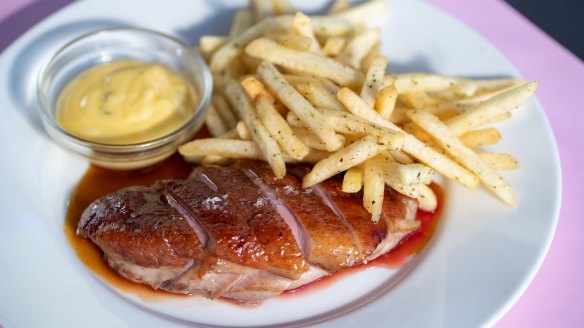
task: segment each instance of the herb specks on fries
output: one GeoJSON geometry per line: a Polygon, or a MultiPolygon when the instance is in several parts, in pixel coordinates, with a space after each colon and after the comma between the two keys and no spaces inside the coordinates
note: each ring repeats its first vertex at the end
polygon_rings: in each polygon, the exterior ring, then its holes
{"type": "Polygon", "coordinates": [[[355,193],[363,190],[363,203],[375,223],[380,219],[385,184],[398,192],[417,199],[422,210],[433,211],[437,205],[436,195],[429,186],[435,171],[471,190],[482,185],[509,206],[515,207],[516,201],[511,185],[496,171],[518,168],[518,161],[510,154],[484,152],[481,147],[495,145],[501,138],[501,134],[492,124],[509,118],[536,91],[537,83],[511,79],[489,80],[475,80],[424,73],[388,74],[388,58],[380,54],[380,29],[366,28],[366,22],[388,10],[386,0],[373,0],[351,8],[344,0],[335,1],[327,16],[308,16],[295,10],[288,0],[252,0],[251,10],[239,10],[235,15],[229,36],[203,36],[198,49],[209,63],[214,76],[214,93],[205,122],[213,138],[198,139],[182,145],[179,150],[186,160],[202,164],[220,163],[239,158],[266,160],[278,178],[285,176],[287,163],[301,162],[315,164],[303,180],[303,187],[307,188],[344,171],[343,192],[355,193]]]}

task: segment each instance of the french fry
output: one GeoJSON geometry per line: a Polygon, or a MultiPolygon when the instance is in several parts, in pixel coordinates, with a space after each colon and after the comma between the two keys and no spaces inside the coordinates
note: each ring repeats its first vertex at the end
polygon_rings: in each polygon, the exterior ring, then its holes
{"type": "Polygon", "coordinates": [[[238,137],[242,140],[251,140],[251,135],[248,128],[247,127],[243,121],[239,121],[236,125],[236,126],[235,130],[238,137]]]}
{"type": "MultiPolygon", "coordinates": [[[[379,40],[380,36],[380,29],[369,29],[357,35],[350,41],[336,58],[340,62],[357,69],[361,68],[361,62],[363,59],[379,40]]],[[[349,83],[340,83],[343,85],[347,85],[349,83]]]]}
{"type": "Polygon", "coordinates": [[[311,20],[313,27],[314,32],[317,37],[323,38],[341,36],[346,36],[354,31],[354,26],[348,21],[342,18],[331,16],[312,16],[311,20]]]}
{"type": "Polygon", "coordinates": [[[322,46],[322,51],[328,56],[332,57],[337,56],[341,52],[344,47],[346,43],[347,39],[342,37],[329,37],[325,42],[323,48],[322,46]]]}
{"type": "Polygon", "coordinates": [[[301,12],[297,12],[294,17],[292,25],[292,32],[297,35],[306,37],[311,40],[310,45],[308,50],[315,53],[322,53],[322,51],[319,43],[315,36],[310,18],[301,12]]]}
{"type": "Polygon", "coordinates": [[[228,131],[228,129],[225,124],[221,119],[214,106],[211,103],[207,109],[205,119],[206,125],[211,135],[215,137],[219,136],[223,134],[228,131]]]}
{"type": "Polygon", "coordinates": [[[300,84],[304,84],[312,82],[320,83],[327,91],[335,96],[340,89],[341,88],[328,79],[311,77],[301,76],[295,75],[283,74],[287,81],[295,87],[300,84]]]}
{"type": "MultiPolygon", "coordinates": [[[[393,123],[396,124],[400,125],[405,123],[409,121],[409,119],[406,114],[407,112],[408,111],[412,109],[405,107],[397,102],[392,112],[389,120],[393,123]]],[[[381,89],[384,90],[385,88],[381,89]]]]}
{"type": "Polygon", "coordinates": [[[285,120],[277,111],[269,99],[261,95],[257,100],[256,107],[259,118],[270,134],[280,145],[280,146],[288,155],[297,160],[301,160],[308,154],[309,150],[307,146],[302,143],[292,130],[289,125],[287,125],[285,120]]]}
{"type": "Polygon", "coordinates": [[[417,139],[427,144],[432,145],[433,145],[432,139],[430,135],[429,135],[422,129],[418,126],[412,122],[410,122],[402,124],[401,128],[406,132],[410,134],[416,138],[417,139]]]}
{"type": "Polygon", "coordinates": [[[356,136],[370,135],[376,138],[379,143],[386,144],[391,143],[390,149],[397,150],[403,146],[404,140],[404,136],[400,133],[377,126],[362,119],[350,113],[327,110],[322,110],[327,120],[336,132],[348,135],[358,135],[356,136]]]}
{"type": "Polygon", "coordinates": [[[414,161],[411,157],[401,150],[397,150],[395,151],[389,151],[389,153],[394,160],[399,163],[404,164],[412,164],[415,162],[414,161]]]}
{"type": "MultiPolygon", "coordinates": [[[[474,189],[478,184],[478,180],[476,176],[445,156],[437,152],[411,135],[406,134],[403,146],[404,151],[432,168],[447,177],[458,182],[469,189],[474,189]]],[[[352,113],[379,126],[395,132],[403,132],[403,130],[392,123],[386,120],[370,107],[359,97],[353,92],[346,88],[339,90],[338,98],[352,113]]]]}
{"type": "Polygon", "coordinates": [[[251,76],[243,80],[241,84],[245,91],[252,100],[254,102],[261,96],[267,99],[270,103],[274,104],[276,103],[276,99],[273,93],[264,86],[264,84],[255,77],[251,76]]]}
{"type": "MultiPolygon", "coordinates": [[[[307,156],[303,158],[302,162],[312,164],[314,164],[328,157],[331,153],[327,151],[320,150],[314,149],[310,149],[308,154],[307,156]]],[[[292,162],[287,159],[285,158],[286,162],[292,162]]]]}
{"type": "Polygon", "coordinates": [[[253,25],[254,21],[254,13],[250,10],[236,10],[230,29],[229,36],[233,38],[239,35],[244,31],[253,25]]]}
{"type": "Polygon", "coordinates": [[[378,113],[374,110],[362,99],[356,94],[348,88],[344,87],[337,93],[337,97],[345,106],[349,111],[359,117],[375,124],[384,128],[394,131],[401,131],[401,129],[394,124],[384,118],[378,113]]]}
{"type": "Polygon", "coordinates": [[[292,127],[306,128],[306,126],[303,121],[301,121],[299,117],[293,112],[288,112],[286,116],[286,120],[288,124],[292,127]]]}
{"type": "Polygon", "coordinates": [[[246,53],[251,56],[263,59],[286,68],[329,79],[342,85],[358,85],[363,81],[363,76],[360,72],[333,59],[313,53],[294,50],[280,45],[274,41],[266,38],[258,38],[250,43],[245,49],[246,53]]]}
{"type": "MultiPolygon", "coordinates": [[[[219,136],[219,138],[226,139],[235,139],[239,138],[238,132],[235,127],[232,129],[219,136]]],[[[244,123],[242,122],[241,122],[242,124],[244,123]]]]}
{"type": "Polygon", "coordinates": [[[463,144],[450,129],[435,116],[422,110],[415,110],[407,113],[411,120],[418,125],[428,133],[433,136],[436,142],[448,153],[460,163],[478,176],[484,186],[502,200],[506,204],[511,207],[515,206],[516,202],[514,193],[510,185],[497,172],[492,169],[474,152],[463,144]]]}
{"type": "Polygon", "coordinates": [[[428,92],[445,90],[457,84],[459,80],[455,78],[434,74],[416,73],[409,73],[405,74],[387,75],[384,78],[384,85],[394,85],[400,95],[411,92],[428,92]]]}
{"type": "Polygon", "coordinates": [[[498,143],[501,138],[500,132],[495,128],[486,128],[484,129],[470,131],[460,136],[460,140],[469,148],[473,149],[479,147],[487,145],[492,145],[498,143]]]}
{"type": "Polygon", "coordinates": [[[342,191],[348,193],[355,193],[360,191],[362,187],[363,183],[363,169],[359,166],[355,166],[350,168],[345,172],[342,185],[342,191]]]}
{"type": "Polygon", "coordinates": [[[366,73],[365,80],[361,89],[361,97],[370,107],[374,107],[378,93],[383,81],[383,78],[385,74],[388,61],[387,57],[381,56],[376,56],[373,60],[369,68],[366,73]]]}
{"type": "Polygon", "coordinates": [[[371,219],[374,223],[378,223],[382,212],[383,204],[383,199],[385,190],[384,173],[384,161],[380,156],[376,156],[364,162],[363,169],[363,205],[372,215],[371,219]]]}
{"type": "Polygon", "coordinates": [[[287,34],[280,34],[272,38],[281,44],[289,48],[299,51],[309,51],[314,41],[309,37],[301,35],[287,34]]]}
{"type": "Polygon", "coordinates": [[[393,190],[397,191],[397,192],[412,198],[417,198],[419,195],[419,185],[405,185],[400,182],[396,176],[386,173],[384,179],[385,183],[390,186],[393,190]]]}
{"type": "Polygon", "coordinates": [[[448,127],[454,134],[458,136],[463,134],[489,122],[494,118],[504,115],[521,106],[533,93],[537,88],[537,82],[532,82],[521,85],[487,100],[450,119],[445,122],[448,127]]]}
{"type": "Polygon", "coordinates": [[[238,120],[225,99],[224,96],[219,93],[215,93],[212,97],[211,101],[222,120],[229,129],[233,128],[237,124],[238,120]]]}
{"type": "Polygon", "coordinates": [[[384,118],[387,120],[390,120],[394,111],[396,102],[398,97],[397,90],[393,85],[389,85],[380,89],[377,95],[374,106],[375,110],[384,118]]]}
{"type": "Polygon", "coordinates": [[[421,210],[429,212],[433,212],[437,209],[438,201],[437,197],[433,190],[428,186],[423,184],[417,186],[418,196],[416,197],[418,201],[418,205],[421,210]]]}
{"type": "Polygon", "coordinates": [[[436,151],[429,146],[421,142],[411,135],[406,135],[406,137],[403,149],[404,151],[448,178],[461,184],[469,189],[473,189],[477,187],[479,182],[477,176],[442,154],[436,151]]]}
{"type": "Polygon", "coordinates": [[[459,102],[463,103],[483,101],[497,94],[511,89],[524,83],[526,83],[519,80],[479,80],[457,79],[457,83],[446,89],[437,91],[431,91],[427,93],[434,98],[446,102],[459,102]]]}
{"type": "Polygon", "coordinates": [[[365,73],[366,73],[374,59],[378,56],[380,55],[381,48],[381,44],[382,43],[378,42],[374,44],[374,45],[363,58],[361,61],[360,70],[365,73]]]}
{"type": "Polygon", "coordinates": [[[295,113],[311,132],[327,145],[327,150],[332,151],[339,149],[342,145],[342,141],[336,134],[332,128],[326,122],[322,114],[315,109],[293,86],[289,84],[286,80],[271,63],[264,61],[258,68],[258,73],[264,82],[268,87],[277,97],[290,111],[295,113]]]}
{"type": "Polygon", "coordinates": [[[326,145],[306,128],[293,126],[291,128],[295,136],[305,145],[310,148],[321,150],[327,150],[326,145]]]}
{"type": "Polygon", "coordinates": [[[367,136],[341,149],[315,164],[311,172],[306,175],[303,179],[303,188],[308,188],[334,175],[335,175],[363,162],[368,159],[373,157],[387,148],[387,145],[381,145],[374,138],[367,136]]]}
{"type": "Polygon", "coordinates": [[[317,81],[311,81],[304,84],[299,84],[295,86],[298,91],[315,107],[324,109],[340,111],[347,111],[343,104],[332,94],[323,87],[321,83],[317,81]]]}
{"type": "Polygon", "coordinates": [[[226,95],[233,108],[238,112],[239,116],[244,122],[251,133],[252,139],[257,144],[265,158],[274,172],[274,175],[279,178],[283,177],[286,172],[286,166],[280,149],[277,142],[272,138],[266,129],[261,123],[254,112],[251,101],[240,84],[233,80],[227,83],[226,95]]]}
{"type": "Polygon", "coordinates": [[[197,139],[182,145],[179,148],[179,153],[186,158],[203,155],[204,156],[211,155],[232,158],[262,159],[263,155],[260,150],[254,142],[245,140],[240,140],[216,138],[208,138],[206,139],[197,139]]]}
{"type": "Polygon", "coordinates": [[[517,159],[510,154],[500,153],[477,152],[480,158],[485,162],[494,170],[513,170],[519,168],[519,163],[517,159]]]}
{"type": "Polygon", "coordinates": [[[227,43],[228,39],[228,38],[220,36],[209,35],[205,35],[200,38],[199,42],[201,51],[206,55],[204,56],[209,56],[211,55],[218,49],[227,43]]]}
{"type": "Polygon", "coordinates": [[[385,164],[386,169],[385,170],[386,174],[394,176],[396,180],[400,182],[401,184],[411,186],[421,184],[429,184],[432,180],[433,174],[433,170],[426,165],[418,164],[400,164],[395,162],[385,164]]]}
{"type": "Polygon", "coordinates": [[[399,98],[402,104],[403,104],[407,107],[414,109],[424,109],[428,108],[439,107],[442,102],[438,99],[434,98],[424,91],[411,91],[409,92],[403,93],[399,95],[399,98]]]}

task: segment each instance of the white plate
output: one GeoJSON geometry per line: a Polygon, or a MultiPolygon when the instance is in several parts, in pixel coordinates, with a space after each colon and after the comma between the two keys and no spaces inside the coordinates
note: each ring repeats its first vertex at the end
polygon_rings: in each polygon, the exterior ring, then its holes
{"type": "MultiPolygon", "coordinates": [[[[521,170],[503,173],[516,188],[519,206],[511,210],[482,190],[469,192],[455,184],[445,183],[446,206],[438,232],[426,250],[403,268],[395,272],[379,269],[363,271],[340,280],[326,288],[299,296],[275,299],[253,309],[244,309],[224,303],[207,301],[196,297],[184,301],[144,302],[132,295],[121,295],[106,286],[81,264],[64,237],[63,223],[68,195],[88,166],[85,161],[68,153],[49,140],[39,123],[34,96],[34,82],[39,65],[61,45],[74,36],[97,28],[130,25],[150,28],[173,34],[193,43],[203,34],[226,34],[234,6],[244,6],[221,1],[168,0],[154,2],[138,1],[97,0],[76,2],[34,27],[3,53],[0,62],[0,280],[0,324],[10,327],[54,326],[65,327],[143,327],[180,326],[183,321],[209,325],[252,326],[275,324],[288,325],[327,320],[319,323],[322,327],[355,326],[466,327],[493,324],[517,299],[534,276],[546,253],[555,230],[560,202],[560,169],[557,151],[551,129],[538,102],[532,98],[511,122],[502,124],[503,139],[496,151],[515,153],[521,163],[521,170]]],[[[422,71],[474,77],[518,76],[516,70],[488,43],[465,26],[425,2],[408,0],[394,0],[388,18],[383,23],[383,52],[391,58],[391,67],[395,72],[422,71]]],[[[312,11],[320,7],[306,0],[299,7],[312,11]]]]}

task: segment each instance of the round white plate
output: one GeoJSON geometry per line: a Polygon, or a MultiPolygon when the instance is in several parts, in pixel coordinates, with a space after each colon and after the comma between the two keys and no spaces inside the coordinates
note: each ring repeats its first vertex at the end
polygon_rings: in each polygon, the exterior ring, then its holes
{"type": "MultiPolygon", "coordinates": [[[[83,266],[65,239],[63,225],[69,193],[88,167],[85,161],[68,153],[51,141],[41,128],[34,98],[34,84],[39,65],[61,45],[82,33],[104,27],[137,26],[155,29],[175,35],[194,44],[202,34],[227,34],[234,8],[244,6],[245,2],[175,0],[155,1],[94,0],[76,2],[48,18],[29,31],[2,54],[0,67],[0,324],[9,327],[56,326],[61,327],[145,327],[180,326],[186,322],[215,326],[297,325],[316,322],[323,327],[353,326],[368,327],[426,327],[430,326],[463,327],[494,324],[525,289],[537,271],[547,251],[555,229],[560,203],[560,166],[553,135],[540,104],[531,98],[512,120],[499,126],[504,138],[495,150],[515,154],[521,164],[521,170],[503,173],[516,189],[519,206],[511,210],[482,189],[472,192],[450,183],[445,183],[446,205],[439,229],[429,246],[399,271],[375,269],[358,272],[314,292],[270,300],[257,308],[247,309],[220,302],[213,302],[196,297],[184,300],[144,301],[131,294],[126,295],[108,287],[83,266]]],[[[393,72],[419,71],[473,77],[519,76],[516,70],[487,42],[456,20],[422,1],[393,0],[389,16],[383,22],[383,53],[389,55],[393,72]]],[[[313,12],[323,7],[307,1],[295,1],[300,8],[313,12]]]]}

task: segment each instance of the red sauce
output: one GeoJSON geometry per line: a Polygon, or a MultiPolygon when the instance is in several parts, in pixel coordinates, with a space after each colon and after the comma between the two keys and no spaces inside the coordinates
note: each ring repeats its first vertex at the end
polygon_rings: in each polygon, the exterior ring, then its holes
{"type": "MultiPolygon", "coordinates": [[[[96,199],[128,186],[139,185],[148,186],[161,179],[182,179],[187,177],[193,168],[191,164],[185,162],[180,155],[176,154],[162,162],[144,169],[129,171],[112,171],[91,165],[71,195],[64,227],[65,234],[72,247],[82,262],[91,270],[111,285],[120,290],[137,296],[146,301],[155,301],[165,297],[174,297],[181,298],[186,296],[152,289],[145,285],[134,283],[120,276],[106,264],[102,257],[102,251],[89,240],[77,236],[76,229],[82,213],[88,205],[96,199]]],[[[409,258],[417,253],[427,244],[434,232],[442,209],[443,200],[443,194],[438,185],[433,184],[432,187],[438,196],[438,209],[433,213],[418,211],[418,217],[422,222],[422,228],[409,236],[390,252],[369,263],[359,265],[286,293],[290,295],[300,291],[306,291],[327,286],[335,280],[359,270],[371,267],[383,267],[396,268],[400,266],[409,258]]],[[[206,137],[208,132],[202,131],[197,137],[206,137]]]]}

